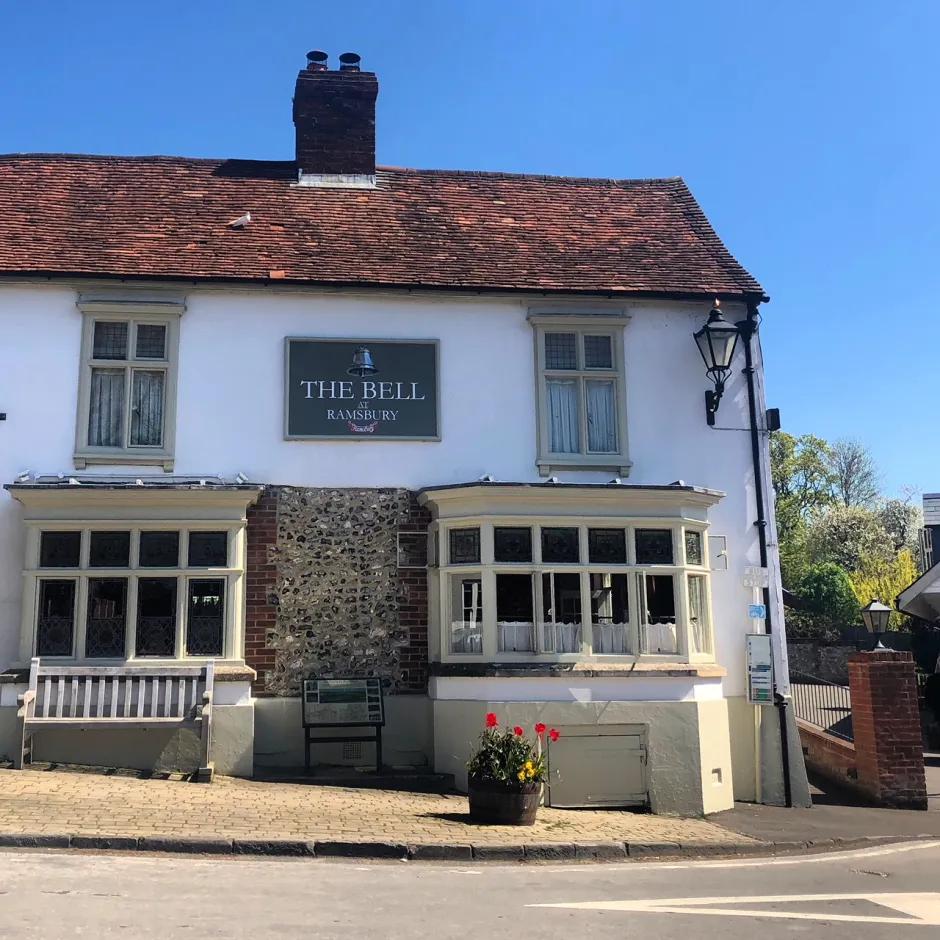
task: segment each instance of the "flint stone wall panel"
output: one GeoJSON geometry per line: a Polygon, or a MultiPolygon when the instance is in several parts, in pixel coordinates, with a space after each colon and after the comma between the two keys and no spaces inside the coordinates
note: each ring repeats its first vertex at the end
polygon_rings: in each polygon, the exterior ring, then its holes
{"type": "Polygon", "coordinates": [[[332,489],[281,487],[277,489],[276,538],[265,547],[265,561],[274,568],[274,577],[267,600],[274,611],[273,622],[262,623],[247,624],[246,659],[253,643],[265,660],[259,676],[264,693],[285,696],[298,695],[303,676],[379,675],[388,681],[388,692],[425,691],[427,678],[427,572],[398,569],[397,532],[427,530],[427,520],[411,492],[403,489],[332,489]]]}

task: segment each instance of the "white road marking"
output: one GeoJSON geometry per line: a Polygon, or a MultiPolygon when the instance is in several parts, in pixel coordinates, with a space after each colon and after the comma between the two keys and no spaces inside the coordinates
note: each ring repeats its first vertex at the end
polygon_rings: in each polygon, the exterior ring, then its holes
{"type": "Polygon", "coordinates": [[[664,913],[780,919],[814,920],[901,925],[940,926],[940,893],[932,892],[917,893],[829,894],[725,897],[670,898],[632,901],[605,900],[588,902],[555,903],[526,905],[532,907],[666,914],[664,913]],[[796,911],[771,911],[747,905],[774,903],[822,903],[847,900],[859,900],[871,902],[906,916],[885,916],[796,911]]]}
{"type": "MultiPolygon", "coordinates": [[[[819,854],[782,857],[766,856],[756,856],[745,859],[704,860],[681,862],[647,861],[630,863],[630,868],[639,867],[654,868],[658,870],[682,870],[708,868],[717,869],[727,869],[774,866],[787,866],[851,860],[879,857],[929,849],[940,847],[940,841],[918,841],[905,843],[894,843],[884,847],[846,851],[835,850],[819,854]]],[[[571,874],[578,872],[585,874],[596,874],[597,865],[563,867],[559,866],[545,867],[540,866],[539,870],[545,873],[563,872],[571,874]]]]}

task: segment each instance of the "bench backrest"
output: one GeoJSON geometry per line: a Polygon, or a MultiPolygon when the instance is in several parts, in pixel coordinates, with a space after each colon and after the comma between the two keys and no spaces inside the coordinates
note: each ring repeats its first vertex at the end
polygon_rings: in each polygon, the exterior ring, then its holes
{"type": "Polygon", "coordinates": [[[31,664],[30,687],[37,694],[31,718],[122,719],[144,720],[151,718],[186,720],[195,716],[195,706],[203,704],[203,692],[209,692],[210,700],[213,688],[214,664],[210,662],[204,666],[126,667],[62,666],[34,659],[31,664]]]}

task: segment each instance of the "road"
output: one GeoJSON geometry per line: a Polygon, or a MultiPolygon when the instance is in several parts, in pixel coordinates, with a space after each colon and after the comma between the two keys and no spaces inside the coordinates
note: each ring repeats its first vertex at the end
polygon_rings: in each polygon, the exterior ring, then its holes
{"type": "Polygon", "coordinates": [[[399,862],[360,864],[310,860],[221,858],[12,850],[0,852],[0,938],[193,938],[378,938],[561,937],[687,939],[707,931],[726,940],[776,940],[823,930],[826,940],[867,940],[940,936],[940,840],[826,856],[749,860],[535,866],[478,865],[469,867],[399,862]]]}

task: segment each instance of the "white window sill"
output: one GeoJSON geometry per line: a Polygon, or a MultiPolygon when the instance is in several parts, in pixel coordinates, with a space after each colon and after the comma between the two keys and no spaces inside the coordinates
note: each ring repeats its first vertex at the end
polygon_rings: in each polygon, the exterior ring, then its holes
{"type": "Polygon", "coordinates": [[[553,471],[580,470],[609,471],[617,473],[622,479],[628,477],[633,463],[623,455],[543,455],[537,459],[537,466],[540,476],[550,476],[553,471]]]}
{"type": "Polygon", "coordinates": [[[174,467],[174,455],[166,452],[151,452],[133,453],[126,452],[114,453],[90,452],[76,452],[73,456],[74,468],[81,471],[90,465],[136,466],[161,466],[165,472],[171,472],[174,467]]]}

